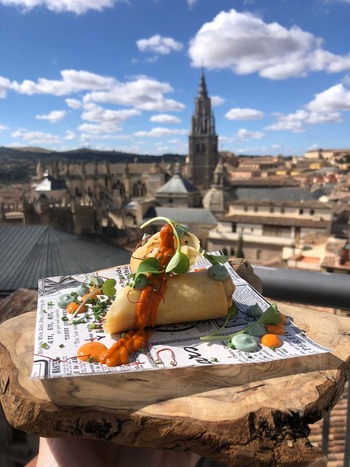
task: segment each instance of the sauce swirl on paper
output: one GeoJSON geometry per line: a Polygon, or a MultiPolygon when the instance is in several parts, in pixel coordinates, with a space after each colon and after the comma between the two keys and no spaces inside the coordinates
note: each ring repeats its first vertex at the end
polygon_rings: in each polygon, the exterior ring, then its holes
{"type": "Polygon", "coordinates": [[[167,284],[167,280],[165,269],[175,252],[173,229],[170,224],[165,224],[160,231],[160,246],[153,252],[153,256],[159,261],[161,274],[150,274],[147,278],[147,285],[143,288],[138,302],[136,308],[136,315],[134,329],[123,334],[120,339],[113,344],[109,349],[103,349],[94,342],[84,344],[78,350],[78,357],[84,361],[97,361],[111,367],[129,363],[130,354],[145,348],[151,336],[153,331],[149,329],[155,326],[156,318],[159,305],[164,296],[167,284]]]}

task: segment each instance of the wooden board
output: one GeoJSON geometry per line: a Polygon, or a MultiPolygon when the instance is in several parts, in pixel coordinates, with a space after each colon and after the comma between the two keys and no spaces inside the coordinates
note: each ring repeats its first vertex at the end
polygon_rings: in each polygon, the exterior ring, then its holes
{"type": "Polygon", "coordinates": [[[332,349],[331,353],[281,360],[269,363],[166,370],[117,375],[101,375],[43,380],[30,380],[32,363],[36,312],[31,312],[10,320],[0,325],[0,393],[4,410],[9,422],[16,428],[46,437],[80,437],[110,440],[115,443],[141,447],[187,450],[231,466],[263,465],[326,465],[324,457],[318,448],[311,446],[308,441],[309,425],[320,419],[341,397],[350,367],[350,320],[314,310],[281,303],[278,309],[293,318],[296,324],[318,343],[332,349]]]}

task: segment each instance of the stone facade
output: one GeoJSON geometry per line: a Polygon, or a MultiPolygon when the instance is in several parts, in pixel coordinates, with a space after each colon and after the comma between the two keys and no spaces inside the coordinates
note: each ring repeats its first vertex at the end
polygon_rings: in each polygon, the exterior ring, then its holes
{"type": "Polygon", "coordinates": [[[189,180],[197,187],[202,190],[209,189],[213,181],[213,174],[218,162],[218,137],[215,130],[215,119],[211,107],[211,100],[208,95],[204,73],[202,72],[198,93],[195,102],[195,109],[192,118],[191,132],[189,136],[188,175],[189,180]]]}

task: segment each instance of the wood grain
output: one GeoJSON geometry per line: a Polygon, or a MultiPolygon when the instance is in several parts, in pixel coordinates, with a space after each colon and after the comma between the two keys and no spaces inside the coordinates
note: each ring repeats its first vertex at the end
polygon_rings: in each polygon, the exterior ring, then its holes
{"type": "Polygon", "coordinates": [[[254,364],[166,370],[118,375],[104,375],[43,380],[30,380],[35,326],[35,311],[7,321],[0,326],[0,393],[4,410],[9,422],[16,428],[47,437],[80,437],[110,440],[115,443],[141,447],[188,450],[230,466],[326,465],[324,455],[308,441],[309,425],[320,419],[340,399],[350,369],[350,320],[314,310],[285,304],[279,306],[280,310],[293,318],[296,324],[318,343],[333,350],[329,353],[259,364],[254,364]]]}

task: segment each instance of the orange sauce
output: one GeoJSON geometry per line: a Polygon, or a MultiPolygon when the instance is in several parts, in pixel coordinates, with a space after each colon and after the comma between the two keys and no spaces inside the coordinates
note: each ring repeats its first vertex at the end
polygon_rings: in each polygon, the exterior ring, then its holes
{"type": "Polygon", "coordinates": [[[100,354],[98,361],[111,367],[129,363],[129,358],[132,353],[145,348],[153,332],[149,327],[154,327],[160,302],[164,298],[167,282],[165,271],[167,265],[175,253],[173,230],[170,224],[165,224],[160,231],[160,245],[154,255],[158,260],[160,264],[160,269],[164,272],[148,277],[149,285],[145,286],[142,291],[136,306],[136,313],[134,329],[126,333],[108,349],[107,349],[100,354]]]}
{"type": "Polygon", "coordinates": [[[267,347],[272,348],[277,348],[282,346],[283,342],[278,335],[274,334],[265,334],[265,335],[261,337],[261,344],[267,347]]]}
{"type": "MultiPolygon", "coordinates": [[[[66,309],[68,314],[74,314],[79,307],[80,305],[81,304],[76,302],[72,302],[70,303],[69,303],[66,309]]],[[[79,313],[84,313],[86,310],[85,304],[80,308],[79,313]]]]}
{"type": "Polygon", "coordinates": [[[85,362],[88,361],[94,361],[98,362],[101,355],[101,354],[107,350],[107,347],[103,344],[99,342],[88,342],[84,344],[78,349],[78,353],[77,355],[79,359],[85,362]]]}

